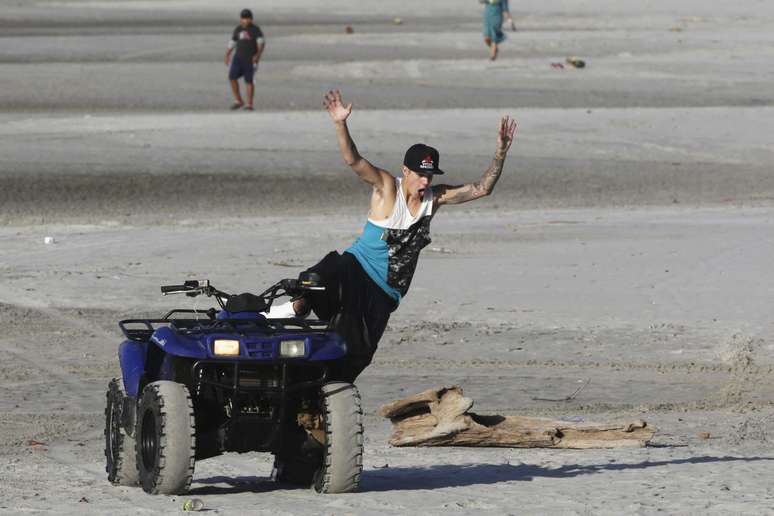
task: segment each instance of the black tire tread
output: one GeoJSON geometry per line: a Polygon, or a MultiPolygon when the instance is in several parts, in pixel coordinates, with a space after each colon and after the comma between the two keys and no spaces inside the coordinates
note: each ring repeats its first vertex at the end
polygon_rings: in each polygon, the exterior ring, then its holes
{"type": "MultiPolygon", "coordinates": [[[[169,381],[158,381],[147,385],[143,391],[140,406],[145,407],[146,397],[151,397],[159,409],[161,422],[157,471],[145,479],[141,479],[143,489],[150,494],[183,494],[190,488],[194,472],[196,444],[195,431],[195,418],[192,400],[186,385],[169,381]],[[170,402],[176,398],[179,405],[182,400],[185,405],[176,407],[170,402]],[[170,434],[175,436],[180,442],[170,441],[170,434]],[[175,415],[174,410],[180,412],[175,415]]],[[[136,436],[140,435],[143,414],[138,412],[136,436]]],[[[138,446],[137,454],[138,468],[142,460],[141,451],[138,446]]]]}
{"type": "Polygon", "coordinates": [[[137,486],[139,481],[136,459],[136,445],[134,437],[127,434],[122,428],[117,436],[118,456],[112,472],[107,462],[110,458],[110,451],[107,445],[110,430],[109,423],[111,419],[110,411],[114,402],[123,401],[125,394],[118,379],[113,378],[109,384],[106,396],[105,418],[106,424],[104,433],[106,441],[105,453],[106,459],[106,471],[108,475],[108,479],[113,485],[130,486],[137,486]]]}
{"type": "Polygon", "coordinates": [[[344,493],[356,490],[360,481],[363,465],[363,418],[361,398],[357,389],[354,385],[342,382],[333,382],[323,386],[323,403],[326,438],[323,469],[319,472],[321,476],[315,484],[315,490],[320,493],[344,493]]]}

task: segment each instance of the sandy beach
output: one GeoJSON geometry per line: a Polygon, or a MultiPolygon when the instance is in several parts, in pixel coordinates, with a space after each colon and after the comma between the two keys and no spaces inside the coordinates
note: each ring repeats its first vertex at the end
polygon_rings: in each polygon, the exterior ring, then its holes
{"type": "Polygon", "coordinates": [[[195,496],[216,514],[774,514],[774,326],[772,322],[774,231],[774,7],[759,1],[712,5],[692,0],[631,5],[613,1],[510,3],[518,31],[508,32],[498,60],[490,63],[480,34],[481,6],[474,1],[366,2],[331,1],[251,6],[269,42],[256,79],[256,112],[232,112],[222,55],[242,4],[231,1],[0,1],[0,350],[0,514],[171,514],[195,496]],[[364,401],[366,436],[363,479],[358,493],[324,496],[270,482],[270,454],[230,454],[198,462],[189,496],[148,496],[141,489],[111,486],[104,471],[104,408],[106,384],[120,373],[116,354],[122,318],[154,316],[195,301],[159,296],[158,285],[205,277],[223,291],[260,291],[282,277],[293,277],[332,249],[345,249],[362,231],[370,191],[342,162],[321,95],[334,87],[355,104],[349,127],[364,157],[398,174],[406,147],[421,140],[440,149],[444,183],[459,184],[479,179],[494,154],[498,117],[508,113],[519,120],[519,132],[493,196],[473,203],[440,208],[407,298],[393,315],[372,365],[356,380],[364,401]],[[387,444],[391,424],[376,414],[381,404],[434,387],[460,384],[479,413],[545,416],[580,421],[643,419],[660,428],[650,447],[624,450],[393,448],[387,444]],[[570,55],[586,60],[585,69],[551,67],[570,55]]]}

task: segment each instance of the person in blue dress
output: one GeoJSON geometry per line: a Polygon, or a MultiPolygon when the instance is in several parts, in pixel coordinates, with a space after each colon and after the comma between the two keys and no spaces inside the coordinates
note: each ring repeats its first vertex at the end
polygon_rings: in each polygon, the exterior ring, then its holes
{"type": "Polygon", "coordinates": [[[503,5],[502,0],[479,0],[480,3],[484,4],[483,23],[483,28],[484,40],[490,51],[490,60],[496,60],[498,53],[498,45],[506,38],[502,31],[503,15],[503,5]]]}

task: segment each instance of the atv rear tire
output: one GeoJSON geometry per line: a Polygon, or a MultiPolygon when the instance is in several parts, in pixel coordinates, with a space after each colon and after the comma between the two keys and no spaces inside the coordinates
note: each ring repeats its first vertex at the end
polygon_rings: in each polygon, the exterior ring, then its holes
{"type": "Polygon", "coordinates": [[[117,379],[112,379],[109,385],[106,395],[105,421],[105,442],[106,470],[110,482],[115,485],[134,486],[138,485],[138,473],[137,469],[135,441],[134,437],[127,434],[122,426],[125,394],[117,379]]]}
{"type": "Polygon", "coordinates": [[[195,422],[193,406],[189,392],[185,385],[169,381],[157,381],[146,386],[143,390],[138,409],[135,436],[137,443],[137,463],[140,483],[144,491],[150,494],[182,494],[189,489],[193,475],[195,462],[195,422]]]}
{"type": "Polygon", "coordinates": [[[326,439],[323,457],[323,465],[315,474],[313,487],[319,493],[344,493],[356,490],[359,484],[362,471],[363,439],[362,410],[359,392],[354,385],[342,382],[331,382],[322,387],[322,401],[325,435],[326,439]]]}

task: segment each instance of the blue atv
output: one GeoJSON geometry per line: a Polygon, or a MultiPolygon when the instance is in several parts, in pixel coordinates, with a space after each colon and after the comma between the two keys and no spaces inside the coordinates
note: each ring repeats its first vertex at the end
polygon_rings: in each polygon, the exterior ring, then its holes
{"type": "Polygon", "coordinates": [[[311,290],[322,290],[319,275],[304,272],[299,278],[282,280],[261,294],[230,295],[215,289],[206,281],[187,281],[181,285],[161,286],[162,293],[214,297],[220,309],[173,309],[160,319],[128,319],[118,323],[126,338],[118,350],[123,380],[112,379],[107,390],[105,441],[106,469],[109,481],[116,485],[139,485],[149,494],[180,494],[189,490],[196,461],[231,452],[265,451],[274,454],[273,480],[312,487],[319,493],[343,493],[357,489],[362,469],[363,434],[361,400],[356,386],[336,380],[332,372],[347,357],[347,346],[331,322],[298,318],[269,320],[263,315],[277,298],[288,295],[292,300],[311,290]]]}

